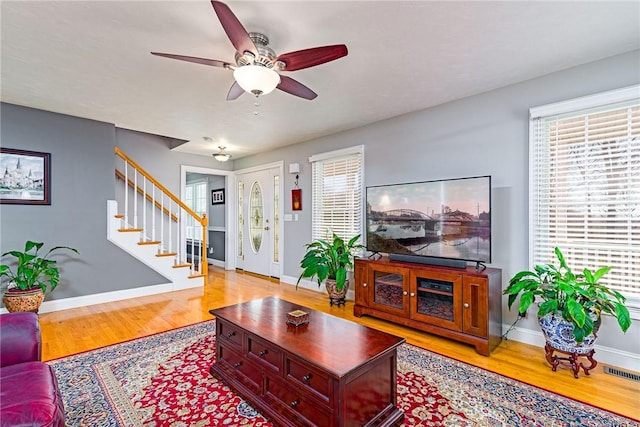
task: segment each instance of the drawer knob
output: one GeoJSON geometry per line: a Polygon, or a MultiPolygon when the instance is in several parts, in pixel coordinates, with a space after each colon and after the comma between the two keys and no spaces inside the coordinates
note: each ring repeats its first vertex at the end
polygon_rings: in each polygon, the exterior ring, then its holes
{"type": "Polygon", "coordinates": [[[367,287],[367,283],[363,283],[363,287],[367,287]]]}
{"type": "Polygon", "coordinates": [[[261,351],[260,350],[259,355],[260,357],[264,357],[268,352],[268,351],[269,350],[265,349],[261,351]]]}
{"type": "Polygon", "coordinates": [[[311,379],[312,375],[310,374],[308,374],[302,377],[303,382],[307,382],[311,379]]]}
{"type": "Polygon", "coordinates": [[[291,402],[290,405],[292,407],[296,407],[299,403],[299,401],[297,400],[295,400],[291,402]]]}
{"type": "Polygon", "coordinates": [[[467,307],[468,309],[470,305],[468,304],[470,303],[464,303],[463,306],[466,310],[467,307]]]}
{"type": "Polygon", "coordinates": [[[242,364],[242,362],[237,362],[235,363],[234,363],[233,367],[236,368],[240,367],[242,364]]]}
{"type": "Polygon", "coordinates": [[[229,333],[226,336],[229,338],[230,338],[236,335],[235,331],[233,331],[229,333]]]}

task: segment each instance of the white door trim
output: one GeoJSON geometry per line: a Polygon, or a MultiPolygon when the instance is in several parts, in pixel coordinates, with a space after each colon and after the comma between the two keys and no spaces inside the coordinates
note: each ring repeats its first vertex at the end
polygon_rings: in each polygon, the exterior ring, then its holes
{"type": "Polygon", "coordinates": [[[235,269],[235,257],[230,255],[235,254],[235,239],[229,238],[236,235],[235,227],[236,229],[235,221],[230,221],[232,217],[236,203],[234,171],[185,165],[181,165],[180,172],[180,199],[184,201],[186,193],[186,173],[200,173],[210,175],[220,175],[225,176],[225,193],[226,197],[225,204],[225,258],[224,269],[231,270],[235,269]]]}
{"type": "MultiPolygon", "coordinates": [[[[278,207],[280,214],[280,218],[278,230],[280,238],[278,246],[279,252],[278,275],[279,279],[283,277],[284,254],[284,201],[285,197],[284,190],[284,161],[276,161],[270,163],[233,171],[233,190],[231,191],[234,195],[234,204],[232,208],[232,215],[227,217],[234,219],[227,224],[233,223],[234,236],[237,236],[237,220],[238,216],[237,207],[237,177],[244,174],[277,168],[279,172],[279,190],[280,194],[278,207]]],[[[227,252],[234,254],[233,259],[233,268],[236,268],[235,262],[237,254],[237,239],[233,238],[233,252],[227,252]]]]}

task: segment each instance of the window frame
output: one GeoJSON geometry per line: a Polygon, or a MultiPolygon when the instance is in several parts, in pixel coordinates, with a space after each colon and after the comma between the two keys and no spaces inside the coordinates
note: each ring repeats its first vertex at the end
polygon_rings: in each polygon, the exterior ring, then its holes
{"type": "Polygon", "coordinates": [[[318,164],[339,161],[340,159],[355,156],[359,157],[359,200],[359,206],[353,207],[352,216],[358,220],[358,224],[353,228],[357,231],[352,235],[338,235],[346,241],[359,234],[361,242],[364,226],[364,174],[365,170],[364,155],[364,145],[359,145],[342,149],[316,154],[309,157],[309,161],[312,167],[312,217],[311,221],[312,237],[312,241],[319,239],[331,239],[331,236],[327,236],[326,232],[320,233],[321,226],[317,226],[318,216],[317,195],[319,190],[317,187],[316,168],[318,164]]]}
{"type": "MultiPolygon", "coordinates": [[[[536,158],[539,152],[536,143],[537,120],[563,115],[573,115],[578,116],[584,114],[586,110],[594,109],[629,102],[640,101],[640,84],[627,87],[546,105],[530,108],[529,127],[529,212],[529,250],[528,257],[530,266],[545,263],[536,258],[535,251],[536,240],[540,234],[538,230],[539,226],[533,222],[537,219],[538,206],[536,201],[539,187],[536,181],[536,169],[539,164],[536,158]]],[[[630,310],[632,319],[640,320],[640,285],[637,286],[637,293],[630,294],[622,292],[627,298],[627,306],[630,310]]],[[[588,266],[595,269],[603,266],[601,265],[588,266]]],[[[565,254],[571,267],[570,257],[565,253],[565,254]]]]}

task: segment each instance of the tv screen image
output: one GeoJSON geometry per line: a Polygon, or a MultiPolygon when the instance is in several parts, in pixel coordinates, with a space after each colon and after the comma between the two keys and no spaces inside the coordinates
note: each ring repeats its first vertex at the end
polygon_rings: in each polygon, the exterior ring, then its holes
{"type": "Polygon", "coordinates": [[[463,178],[366,187],[366,224],[367,230],[366,245],[368,251],[392,254],[401,254],[479,262],[491,262],[491,176],[463,178]]]}

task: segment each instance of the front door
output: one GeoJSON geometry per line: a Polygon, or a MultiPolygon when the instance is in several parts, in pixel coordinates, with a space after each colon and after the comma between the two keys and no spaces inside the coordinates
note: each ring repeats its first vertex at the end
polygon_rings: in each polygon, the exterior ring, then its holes
{"type": "Polygon", "coordinates": [[[278,242],[277,235],[277,211],[279,188],[279,180],[278,169],[267,169],[265,170],[238,175],[238,210],[240,214],[238,218],[239,243],[237,266],[246,271],[266,276],[274,276],[274,264],[277,264],[278,252],[277,246],[278,242]]]}

